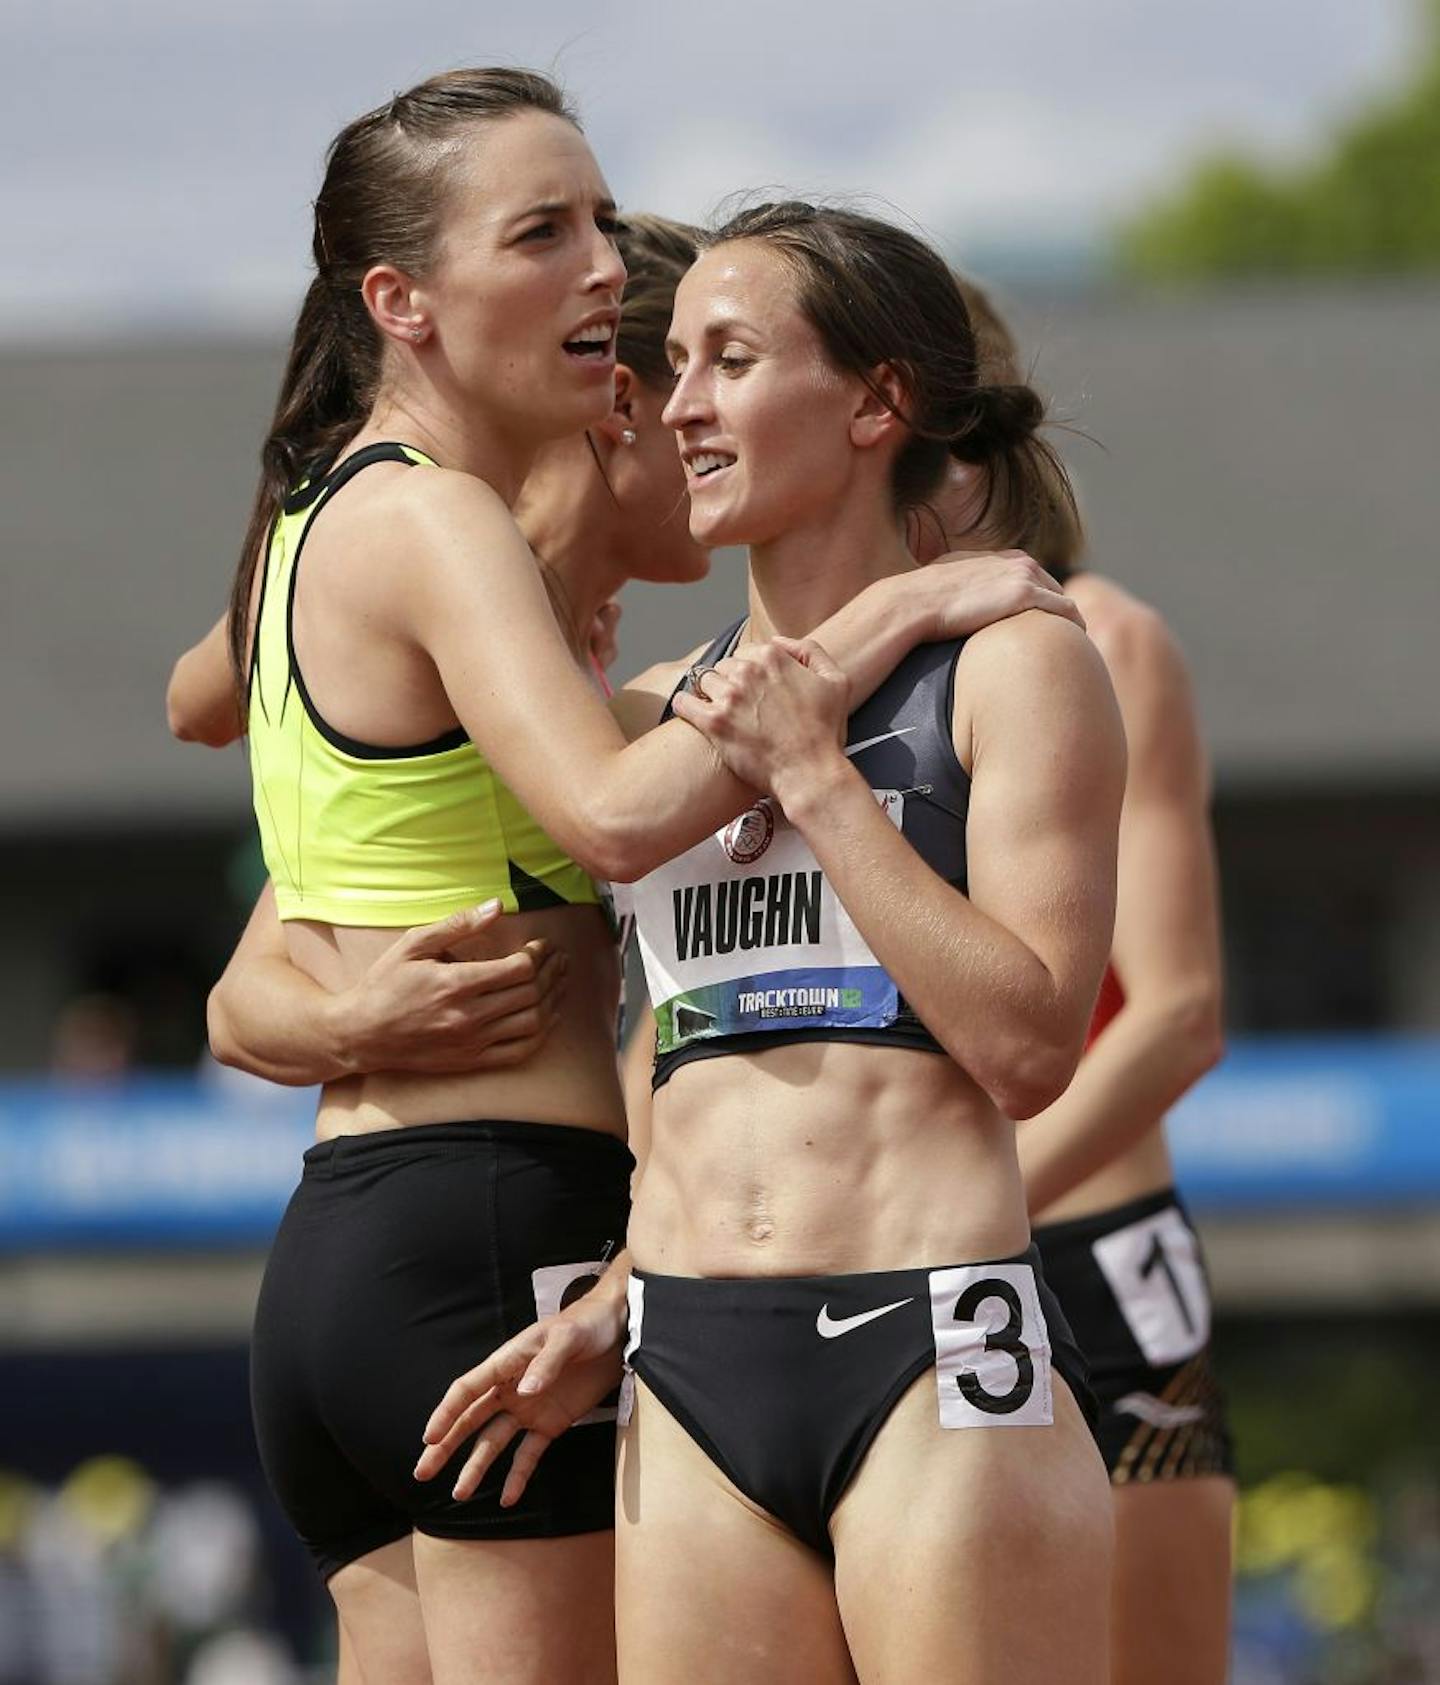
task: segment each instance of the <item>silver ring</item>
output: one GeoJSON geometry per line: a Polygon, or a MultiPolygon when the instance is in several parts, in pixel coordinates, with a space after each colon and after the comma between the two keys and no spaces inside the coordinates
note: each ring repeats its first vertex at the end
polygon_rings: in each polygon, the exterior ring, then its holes
{"type": "Polygon", "coordinates": [[[704,677],[715,670],[714,664],[697,663],[690,666],[686,673],[685,688],[691,693],[708,702],[712,700],[702,686],[704,677]]]}

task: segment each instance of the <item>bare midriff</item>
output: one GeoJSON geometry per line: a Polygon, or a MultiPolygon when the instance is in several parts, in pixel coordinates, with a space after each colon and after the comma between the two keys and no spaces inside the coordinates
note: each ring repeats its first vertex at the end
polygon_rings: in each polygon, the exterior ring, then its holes
{"type": "Polygon", "coordinates": [[[958,1066],[940,1054],[815,1040],[732,1057],[696,1060],[678,1070],[655,1095],[652,1139],[630,1226],[631,1251],[637,1266],[660,1273],[712,1277],[796,1276],[949,1265],[1011,1256],[1025,1248],[1029,1233],[1012,1125],[958,1066]]]}
{"type": "MultiPolygon", "coordinates": [[[[433,1123],[485,1119],[502,1119],[585,1128],[625,1138],[625,1116],[616,1067],[615,1035],[620,963],[604,912],[593,904],[505,916],[481,939],[456,947],[456,959],[488,959],[508,954],[530,939],[543,937],[569,958],[558,1020],[538,1054],[514,1069],[451,1075],[380,1072],[339,1079],[324,1086],[317,1117],[318,1138],[433,1123]]],[[[400,930],[333,926],[295,920],[285,926],[292,960],[325,987],[336,991],[351,985],[400,934],[400,930]]]]}

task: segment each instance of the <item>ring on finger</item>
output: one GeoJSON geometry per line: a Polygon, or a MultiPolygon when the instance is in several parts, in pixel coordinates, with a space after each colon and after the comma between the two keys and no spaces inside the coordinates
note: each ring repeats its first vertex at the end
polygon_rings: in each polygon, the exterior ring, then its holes
{"type": "Polygon", "coordinates": [[[715,670],[714,664],[697,663],[690,666],[686,673],[685,687],[693,694],[706,701],[711,700],[703,685],[704,678],[715,670]]]}

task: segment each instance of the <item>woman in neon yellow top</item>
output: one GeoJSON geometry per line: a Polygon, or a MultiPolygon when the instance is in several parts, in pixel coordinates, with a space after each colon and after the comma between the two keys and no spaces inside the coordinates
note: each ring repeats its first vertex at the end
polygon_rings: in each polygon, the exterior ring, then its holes
{"type": "MultiPolygon", "coordinates": [[[[608,193],[576,126],[544,79],[508,72],[461,72],[438,78],[352,125],[336,141],[316,210],[316,279],[301,314],[234,599],[233,645],[248,679],[258,794],[273,868],[285,879],[287,952],[315,983],[342,995],[395,947],[396,929],[509,888],[520,911],[458,959],[546,940],[570,965],[564,1009],[542,1061],[516,1070],[334,1074],[320,1101],[317,1146],[280,1234],[257,1318],[255,1397],[266,1467],[325,1573],[363,1670],[375,1678],[476,1677],[496,1654],[520,1656],[510,1678],[609,1678],[608,1428],[567,1435],[549,1492],[524,1507],[501,1505],[496,1487],[463,1504],[411,1485],[391,1454],[396,1433],[412,1454],[439,1376],[585,1285],[624,1224],[623,1115],[613,1061],[614,947],[586,874],[630,878],[720,826],[749,799],[688,727],[675,723],[631,744],[595,696],[509,511],[543,448],[611,415],[620,284],[608,193]],[[503,784],[518,795],[503,847],[468,830],[503,784]],[[379,817],[368,855],[341,832],[369,813],[379,817]]],[[[824,636],[866,689],[917,636],[956,629],[927,603],[886,589],[827,625],[824,636]]],[[[595,1372],[582,1385],[597,1397],[610,1377],[595,1372]]]]}
{"type": "Polygon", "coordinates": [[[357,741],[336,728],[316,707],[293,651],[293,595],[311,522],[346,482],[372,462],[392,461],[434,469],[435,461],[409,446],[383,444],[352,454],[333,473],[305,483],[284,503],[270,536],[252,647],[247,714],[255,809],[280,918],[341,925],[406,926],[446,917],[493,896],[510,912],[595,904],[600,897],[592,879],[541,830],[459,726],[421,744],[399,748],[357,741]]]}

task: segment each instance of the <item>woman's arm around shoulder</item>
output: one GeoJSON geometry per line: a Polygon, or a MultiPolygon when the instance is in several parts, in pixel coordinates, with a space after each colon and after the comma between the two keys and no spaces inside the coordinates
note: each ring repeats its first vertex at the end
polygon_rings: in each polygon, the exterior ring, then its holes
{"type": "Polygon", "coordinates": [[[380,605],[388,621],[430,657],[461,724],[532,814],[560,845],[596,875],[627,882],[716,829],[744,805],[746,793],[731,777],[716,772],[714,759],[688,728],[676,722],[627,744],[620,726],[601,702],[562,636],[532,554],[499,496],[472,475],[435,470],[398,477],[388,493],[385,543],[397,566],[384,570],[391,583],[380,605]]]}
{"type": "Polygon", "coordinates": [[[458,719],[540,823],[574,857],[599,876],[629,882],[715,831],[745,805],[751,793],[721,768],[685,725],[673,721],[626,744],[620,727],[599,703],[561,634],[530,551],[501,498],[470,474],[435,470],[398,477],[390,488],[386,540],[395,552],[387,614],[433,660],[458,719]]]}
{"type": "MultiPolygon", "coordinates": [[[[1049,574],[1023,551],[955,553],[873,583],[809,634],[846,675],[850,707],[864,702],[917,644],[967,637],[996,622],[1034,609],[1084,627],[1082,611],[1049,574]]],[[[703,644],[679,660],[659,663],[629,681],[612,702],[612,711],[630,740],[659,724],[666,704],[705,649],[703,644]]]]}

